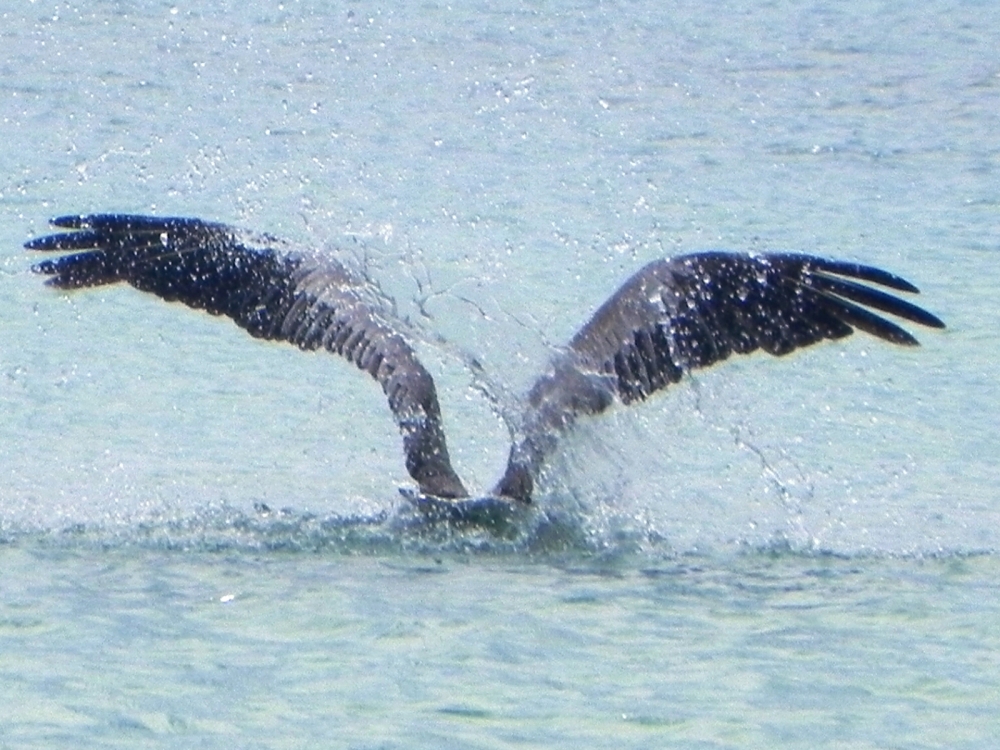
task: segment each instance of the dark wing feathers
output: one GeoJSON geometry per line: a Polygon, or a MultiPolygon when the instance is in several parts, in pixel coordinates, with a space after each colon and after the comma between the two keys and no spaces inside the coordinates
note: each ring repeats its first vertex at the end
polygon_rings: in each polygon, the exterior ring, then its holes
{"type": "Polygon", "coordinates": [[[914,345],[918,343],[908,332],[868,308],[929,327],[944,327],[939,319],[911,303],[851,279],[866,280],[911,292],[917,289],[900,278],[871,267],[801,255],[758,255],[712,252],[655,261],[639,271],[612,296],[570,342],[569,349],[581,367],[607,373],[625,371],[618,376],[620,390],[632,393],[638,385],[643,397],[657,390],[644,387],[644,382],[674,382],[678,372],[708,366],[737,353],[750,353],[758,348],[777,356],[824,340],[844,337],[857,328],[895,344],[914,345]],[[636,371],[637,383],[627,374],[636,371]]]}
{"type": "Polygon", "coordinates": [[[462,497],[468,494],[450,464],[434,382],[403,337],[360,295],[361,284],[336,260],[297,253],[276,239],[194,219],[105,214],[56,218],[54,226],[72,231],[34,239],[25,245],[32,250],[72,252],[37,264],[34,270],[50,276],[48,284],[65,289],[96,286],[124,281],[141,290],[215,314],[228,316],[255,337],[288,341],[304,349],[324,348],[347,358],[381,384],[403,436],[407,468],[423,492],[443,497],[462,497]]]}
{"type": "Polygon", "coordinates": [[[812,271],[831,275],[851,278],[876,284],[898,291],[913,293],[918,293],[919,289],[906,280],[896,275],[878,268],[856,263],[802,255],[798,253],[769,253],[753,257],[768,259],[769,263],[778,265],[789,264],[793,265],[807,263],[812,271]]]}
{"type": "MultiPolygon", "coordinates": [[[[628,279],[594,314],[529,392],[524,418],[505,473],[493,494],[528,502],[538,470],[578,415],[600,413],[618,399],[625,403],[641,400],[681,378],[685,372],[759,349],[778,356],[823,340],[843,338],[858,329],[894,344],[917,345],[916,338],[882,314],[934,328],[945,327],[936,316],[877,287],[916,294],[914,285],[879,268],[798,254],[753,255],[722,252],[708,252],[652,262],[628,279]]],[[[52,225],[69,231],[31,240],[28,249],[70,253],[34,266],[54,286],[67,289],[124,282],[167,299],[231,318],[255,337],[288,341],[306,350],[324,348],[350,360],[380,383],[403,435],[407,468],[424,493],[441,497],[463,497],[468,494],[450,464],[433,380],[403,337],[380,309],[361,295],[362,284],[335,260],[302,254],[275,239],[196,219],[105,214],[56,218],[52,225]]]]}
{"type": "Polygon", "coordinates": [[[680,379],[685,372],[760,349],[777,357],[822,340],[846,337],[857,328],[894,344],[917,345],[915,337],[878,313],[884,313],[935,329],[945,327],[940,319],[913,304],[860,282],[867,282],[903,292],[917,292],[916,287],[899,277],[873,267],[798,254],[753,255],[723,252],[708,252],[654,261],[629,278],[574,337],[554,365],[533,387],[518,442],[512,448],[506,473],[493,492],[523,500],[529,499],[536,474],[561,433],[580,415],[602,412],[616,397],[625,403],[640,400],[680,379]]]}

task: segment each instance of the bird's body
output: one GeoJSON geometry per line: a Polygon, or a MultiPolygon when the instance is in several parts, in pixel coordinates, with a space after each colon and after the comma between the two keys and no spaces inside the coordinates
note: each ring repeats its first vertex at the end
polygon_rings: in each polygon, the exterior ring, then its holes
{"type": "MultiPolygon", "coordinates": [[[[681,378],[685,372],[760,349],[777,357],[825,339],[839,339],[858,329],[894,344],[916,345],[913,336],[875,311],[938,329],[945,325],[932,314],[876,287],[912,293],[918,290],[901,278],[876,268],[800,254],[745,254],[714,251],[655,261],[636,272],[609,298],[561,351],[529,392],[505,473],[489,495],[519,504],[531,501],[535,479],[563,433],[581,416],[599,414],[614,403],[641,400],[681,378]]],[[[344,266],[328,256],[298,250],[278,239],[196,219],[101,214],[56,218],[52,225],[68,231],[28,241],[28,249],[69,253],[35,265],[54,287],[69,289],[124,282],[168,300],[229,317],[255,337],[286,341],[305,349],[324,348],[353,362],[381,385],[403,437],[406,466],[428,508],[467,497],[469,493],[451,465],[440,407],[431,375],[419,362],[399,322],[363,292],[363,284],[344,266]]]]}

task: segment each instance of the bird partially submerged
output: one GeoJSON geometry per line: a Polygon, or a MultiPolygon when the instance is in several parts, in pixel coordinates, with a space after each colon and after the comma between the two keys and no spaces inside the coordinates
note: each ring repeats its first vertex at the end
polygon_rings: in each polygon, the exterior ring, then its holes
{"type": "MultiPolygon", "coordinates": [[[[713,251],[653,261],[634,274],[595,312],[529,391],[505,472],[490,495],[518,503],[530,503],[536,478],[561,437],[581,415],[599,414],[615,403],[640,401],[681,378],[685,372],[760,349],[777,357],[823,340],[846,337],[857,329],[894,344],[916,346],[916,338],[879,312],[932,328],[945,327],[938,317],[877,287],[914,294],[919,290],[902,278],[874,267],[799,254],[750,254],[713,251]]],[[[26,249],[69,253],[34,266],[56,288],[71,289],[123,282],[166,299],[230,318],[254,337],[291,342],[304,350],[323,348],[340,355],[370,374],[382,387],[403,438],[406,467],[424,497],[456,502],[470,494],[451,465],[434,383],[390,313],[364,293],[364,283],[333,258],[300,250],[276,238],[198,219],[98,214],[55,218],[51,225],[67,231],[27,241],[26,249]]]]}

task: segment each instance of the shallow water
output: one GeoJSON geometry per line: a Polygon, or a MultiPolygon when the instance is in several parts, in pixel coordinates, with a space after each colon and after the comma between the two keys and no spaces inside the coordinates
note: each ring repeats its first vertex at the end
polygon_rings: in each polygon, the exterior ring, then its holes
{"type": "Polygon", "coordinates": [[[691,4],[405,5],[376,12],[356,5],[111,2],[82,7],[38,1],[4,13],[0,211],[0,617],[0,747],[104,746],[585,747],[992,747],[1000,713],[996,636],[1000,507],[994,471],[1000,397],[995,376],[1000,66],[994,64],[1000,18],[991,4],[925,4],[919,13],[884,5],[691,4]],[[898,350],[859,336],[780,360],[753,356],[704,373],[643,405],[583,424],[552,463],[537,510],[501,535],[418,523],[396,491],[409,483],[379,388],[336,359],[252,341],[230,324],[115,287],[66,296],[44,288],[20,245],[53,215],[94,209],[204,216],[316,244],[365,269],[423,334],[420,350],[437,378],[455,463],[474,488],[489,487],[503,467],[508,431],[486,397],[512,404],[553,352],[624,278],[653,257],[707,248],[804,250],[884,266],[921,286],[920,301],[950,324],[946,332],[918,331],[920,350],[898,350]]]}

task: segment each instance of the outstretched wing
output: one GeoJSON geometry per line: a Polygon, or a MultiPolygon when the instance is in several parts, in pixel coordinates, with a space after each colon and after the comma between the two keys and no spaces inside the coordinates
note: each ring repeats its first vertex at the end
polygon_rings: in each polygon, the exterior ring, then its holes
{"type": "Polygon", "coordinates": [[[493,492],[524,501],[530,500],[534,476],[564,430],[581,414],[597,414],[611,405],[616,397],[625,403],[640,400],[680,379],[685,371],[712,365],[734,354],[745,354],[761,349],[777,357],[825,339],[843,338],[858,329],[897,345],[918,345],[914,336],[878,313],[884,313],[928,327],[944,328],[943,322],[923,309],[875,287],[916,294],[917,288],[899,277],[873,267],[797,254],[752,255],[722,252],[709,252],[656,261],[639,270],[598,310],[530,392],[520,441],[512,448],[506,473],[493,492]]]}
{"type": "Polygon", "coordinates": [[[465,497],[467,492],[450,464],[434,383],[429,372],[419,363],[412,349],[383,313],[363,298],[360,282],[335,260],[301,252],[274,238],[196,219],[102,214],[55,218],[52,225],[70,231],[30,240],[26,249],[71,253],[37,263],[35,270],[51,277],[47,283],[58,288],[71,289],[123,282],[166,299],[230,318],[255,337],[289,342],[308,350],[323,347],[350,360],[380,383],[402,433],[408,471],[424,493],[444,498],[465,497]]]}

